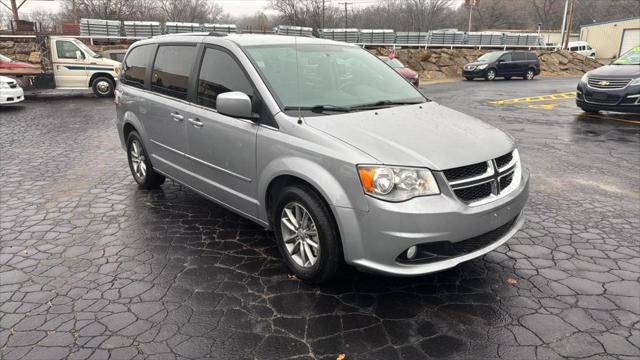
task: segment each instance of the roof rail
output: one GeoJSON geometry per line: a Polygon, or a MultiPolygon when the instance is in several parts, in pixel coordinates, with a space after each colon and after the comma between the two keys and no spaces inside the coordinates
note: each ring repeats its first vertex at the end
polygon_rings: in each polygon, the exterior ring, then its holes
{"type": "Polygon", "coordinates": [[[225,37],[229,35],[228,33],[216,31],[212,31],[208,33],[209,36],[220,37],[225,37]]]}

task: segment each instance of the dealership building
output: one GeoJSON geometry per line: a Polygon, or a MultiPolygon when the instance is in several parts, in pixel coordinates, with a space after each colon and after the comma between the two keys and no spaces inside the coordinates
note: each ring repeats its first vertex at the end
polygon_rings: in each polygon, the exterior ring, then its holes
{"type": "Polygon", "coordinates": [[[596,51],[598,58],[616,58],[630,49],[640,45],[640,17],[590,24],[581,26],[580,35],[580,40],[588,42],[596,51]]]}

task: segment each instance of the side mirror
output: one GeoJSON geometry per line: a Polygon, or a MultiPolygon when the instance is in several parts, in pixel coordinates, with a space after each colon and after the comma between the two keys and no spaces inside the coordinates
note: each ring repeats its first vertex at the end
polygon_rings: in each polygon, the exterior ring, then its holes
{"type": "Polygon", "coordinates": [[[224,115],[240,118],[250,119],[254,118],[252,111],[252,105],[250,97],[242,92],[235,91],[231,92],[228,92],[218,95],[216,99],[216,108],[218,112],[224,115]]]}
{"type": "Polygon", "coordinates": [[[83,60],[84,58],[84,57],[81,51],[77,50],[75,53],[77,61],[78,60],[83,60]]]}

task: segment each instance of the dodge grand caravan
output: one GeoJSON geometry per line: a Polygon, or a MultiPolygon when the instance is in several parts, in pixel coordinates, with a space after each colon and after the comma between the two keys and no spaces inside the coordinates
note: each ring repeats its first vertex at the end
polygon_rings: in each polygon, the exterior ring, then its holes
{"type": "Polygon", "coordinates": [[[273,231],[284,261],[298,277],[317,283],[334,277],[344,263],[365,270],[400,276],[412,276],[439,271],[480,256],[505,243],[523,224],[522,210],[527,199],[529,178],[512,138],[488,124],[430,101],[381,60],[356,46],[320,39],[265,35],[195,34],[161,36],[137,42],[128,51],[116,93],[117,126],[133,177],[141,188],[158,187],[167,176],[209,199],[273,231]]]}

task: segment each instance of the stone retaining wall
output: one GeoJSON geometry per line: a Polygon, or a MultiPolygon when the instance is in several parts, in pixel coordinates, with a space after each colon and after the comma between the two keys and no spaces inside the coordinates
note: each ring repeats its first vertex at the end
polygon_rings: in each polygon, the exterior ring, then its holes
{"type": "MultiPolygon", "coordinates": [[[[409,49],[401,49],[396,52],[398,58],[404,63],[419,73],[421,80],[436,80],[462,77],[463,65],[475,61],[478,57],[492,50],[462,49],[431,49],[427,50],[409,49]]],[[[542,75],[553,76],[577,76],[603,65],[603,63],[576,53],[563,50],[559,51],[540,50],[536,51],[541,63],[542,75]]],[[[385,48],[378,48],[371,51],[377,55],[386,55],[392,50],[385,48]]]]}

